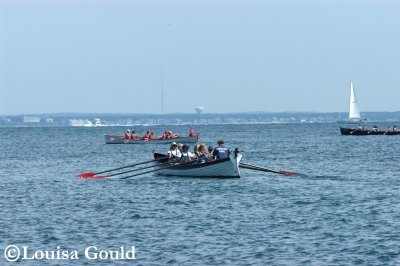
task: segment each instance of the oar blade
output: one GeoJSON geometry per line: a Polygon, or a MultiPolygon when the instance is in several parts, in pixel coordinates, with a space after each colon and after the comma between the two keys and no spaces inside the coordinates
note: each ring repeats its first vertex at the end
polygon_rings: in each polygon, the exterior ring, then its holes
{"type": "Polygon", "coordinates": [[[295,172],[287,171],[280,170],[279,173],[286,175],[296,175],[299,173],[295,172]]]}
{"type": "Polygon", "coordinates": [[[102,179],[106,178],[106,176],[96,175],[91,176],[87,175],[88,176],[79,176],[80,179],[84,178],[87,179],[102,179]]]}
{"type": "Polygon", "coordinates": [[[84,173],[77,176],[80,178],[91,178],[95,176],[96,174],[92,172],[87,172],[89,173],[84,173]]]}

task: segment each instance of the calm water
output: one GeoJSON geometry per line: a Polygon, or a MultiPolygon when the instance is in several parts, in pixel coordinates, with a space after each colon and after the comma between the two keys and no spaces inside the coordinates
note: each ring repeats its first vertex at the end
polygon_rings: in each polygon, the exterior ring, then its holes
{"type": "MultiPolygon", "coordinates": [[[[5,265],[3,253],[5,247],[10,244],[27,245],[34,250],[54,250],[57,245],[69,250],[82,250],[90,244],[103,249],[116,249],[121,246],[136,246],[136,261],[88,261],[84,259],[77,264],[188,265],[351,265],[400,265],[400,155],[399,150],[400,136],[340,136],[337,124],[312,125],[241,125],[201,126],[194,128],[201,132],[203,141],[210,145],[223,136],[229,147],[238,147],[244,151],[243,161],[267,167],[302,172],[301,176],[281,176],[242,169],[241,179],[212,179],[160,177],[149,174],[128,180],[79,180],[76,174],[90,170],[101,170],[150,159],[152,150],[163,151],[168,146],[104,145],[103,134],[123,132],[125,128],[0,128],[0,265],[5,265]]],[[[76,261],[37,262],[27,261],[13,265],[41,265],[45,264],[76,265],[76,261]]],[[[187,133],[190,127],[170,127],[174,131],[187,133]]],[[[154,131],[161,132],[164,128],[154,127],[154,131]]]]}

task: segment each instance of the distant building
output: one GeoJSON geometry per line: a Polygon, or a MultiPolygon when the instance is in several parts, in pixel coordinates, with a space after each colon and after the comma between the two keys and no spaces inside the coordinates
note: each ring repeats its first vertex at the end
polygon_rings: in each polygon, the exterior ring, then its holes
{"type": "Polygon", "coordinates": [[[26,123],[40,123],[41,119],[40,117],[26,116],[23,117],[23,122],[26,123]]]}

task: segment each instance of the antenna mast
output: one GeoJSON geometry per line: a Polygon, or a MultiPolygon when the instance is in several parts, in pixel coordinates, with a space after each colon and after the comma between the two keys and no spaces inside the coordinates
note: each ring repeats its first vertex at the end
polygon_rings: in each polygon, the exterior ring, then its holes
{"type": "Polygon", "coordinates": [[[163,71],[163,65],[161,65],[161,105],[162,113],[164,113],[164,86],[163,71]]]}

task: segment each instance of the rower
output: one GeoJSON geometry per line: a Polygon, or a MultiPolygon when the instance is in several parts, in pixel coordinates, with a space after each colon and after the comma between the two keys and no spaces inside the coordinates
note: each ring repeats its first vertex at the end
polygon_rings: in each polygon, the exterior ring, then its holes
{"type": "Polygon", "coordinates": [[[199,157],[199,163],[204,163],[208,162],[209,156],[208,152],[207,151],[206,146],[205,144],[201,144],[199,150],[199,154],[198,159],[199,157]]]}
{"type": "Polygon", "coordinates": [[[214,148],[213,155],[214,159],[218,160],[223,159],[225,159],[229,157],[230,153],[230,149],[226,147],[225,148],[224,142],[225,141],[221,139],[217,141],[218,146],[214,148]]]}
{"type": "Polygon", "coordinates": [[[133,130],[131,134],[131,139],[136,140],[137,136],[134,130],[133,130]]]}
{"type": "Polygon", "coordinates": [[[148,129],[144,137],[146,139],[150,139],[150,133],[148,129]]]}
{"type": "Polygon", "coordinates": [[[182,154],[177,148],[177,144],[176,142],[172,142],[170,148],[170,150],[168,152],[168,157],[169,161],[176,162],[181,159],[182,154]]]}
{"type": "Polygon", "coordinates": [[[131,131],[129,130],[128,129],[125,133],[124,138],[127,139],[131,139],[131,131]]]}
{"type": "Polygon", "coordinates": [[[195,156],[200,157],[200,144],[195,144],[194,147],[194,152],[195,156]]]}
{"type": "Polygon", "coordinates": [[[181,143],[179,144],[178,145],[178,149],[181,153],[182,151],[183,144],[181,143]]]}
{"type": "Polygon", "coordinates": [[[182,155],[180,161],[180,163],[187,163],[191,161],[197,157],[192,153],[189,150],[189,146],[185,144],[185,145],[182,146],[182,155]]]}
{"type": "Polygon", "coordinates": [[[189,137],[194,137],[195,135],[195,131],[194,133],[193,129],[190,129],[189,133],[189,137]]]}
{"type": "Polygon", "coordinates": [[[212,147],[214,146],[209,146],[207,150],[208,151],[208,155],[209,154],[212,156],[214,148],[212,147]]]}

